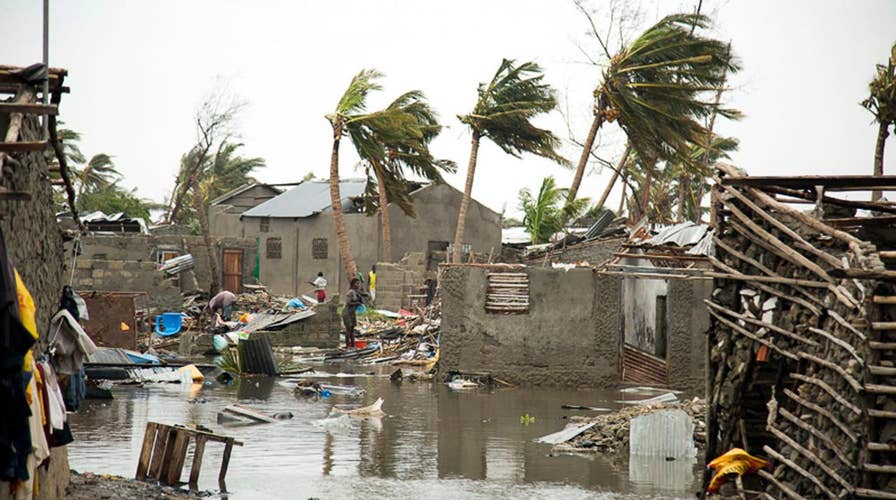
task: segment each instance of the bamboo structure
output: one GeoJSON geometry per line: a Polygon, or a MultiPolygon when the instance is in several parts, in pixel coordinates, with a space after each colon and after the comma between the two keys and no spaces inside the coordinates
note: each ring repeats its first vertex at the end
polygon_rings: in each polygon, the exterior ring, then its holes
{"type": "Polygon", "coordinates": [[[896,498],[896,375],[896,228],[887,213],[893,211],[891,204],[839,199],[831,193],[869,189],[896,190],[896,176],[750,177],[727,165],[719,164],[711,214],[715,232],[715,257],[709,258],[715,270],[706,274],[714,279],[714,291],[708,305],[712,317],[707,344],[708,439],[706,462],[736,446],[771,461],[774,469],[743,478],[744,487],[766,498],[896,498]],[[792,207],[793,200],[814,200],[815,207],[807,213],[792,207]],[[858,208],[872,211],[870,215],[857,216],[858,208]]]}

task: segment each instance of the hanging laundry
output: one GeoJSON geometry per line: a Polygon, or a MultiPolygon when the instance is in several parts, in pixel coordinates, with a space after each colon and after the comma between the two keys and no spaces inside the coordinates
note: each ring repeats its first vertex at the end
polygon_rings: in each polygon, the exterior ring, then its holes
{"type": "Polygon", "coordinates": [[[70,443],[74,440],[67,418],[65,401],[56,376],[51,364],[45,361],[37,362],[37,367],[42,377],[44,384],[43,394],[47,418],[45,429],[51,447],[63,446],[70,443]]]}
{"type": "Polygon", "coordinates": [[[26,397],[26,373],[23,371],[25,356],[35,341],[34,338],[20,319],[15,274],[7,252],[2,230],[0,230],[0,346],[0,409],[0,481],[28,480],[27,458],[31,448],[31,439],[29,425],[30,410],[26,397]]]}
{"type": "Polygon", "coordinates": [[[97,347],[89,337],[78,322],[67,309],[62,309],[51,319],[50,350],[54,355],[55,363],[58,373],[67,374],[72,374],[80,372],[85,358],[96,351],[97,347]]]}

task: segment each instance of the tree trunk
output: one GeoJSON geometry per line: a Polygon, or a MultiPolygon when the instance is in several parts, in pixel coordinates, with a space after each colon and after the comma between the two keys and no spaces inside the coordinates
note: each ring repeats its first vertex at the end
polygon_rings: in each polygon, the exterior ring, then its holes
{"type": "Polygon", "coordinates": [[[392,262],[391,253],[391,233],[389,216],[388,211],[388,203],[385,185],[385,180],[379,170],[374,168],[377,180],[377,189],[379,201],[379,207],[381,215],[383,241],[382,242],[382,258],[387,262],[392,262]]]}
{"type": "MultiPolygon", "coordinates": [[[[216,248],[210,234],[210,230],[204,201],[201,195],[199,183],[197,174],[191,181],[193,192],[194,207],[197,213],[204,242],[206,247],[210,277],[209,288],[209,294],[213,296],[218,293],[220,286],[216,248]]],[[[239,293],[239,290],[231,292],[239,293]]]]}
{"type": "Polygon", "coordinates": [[[577,192],[583,179],[584,174],[593,146],[598,131],[601,127],[603,122],[603,114],[598,111],[595,115],[590,129],[585,141],[581,155],[577,165],[575,174],[567,196],[567,204],[576,198],[577,192]]]}
{"type": "Polygon", "coordinates": [[[625,150],[617,165],[617,167],[609,183],[605,189],[601,197],[596,206],[602,209],[611,191],[624,168],[627,160],[632,148],[630,143],[627,143],[625,150]]]}
{"type": "Polygon", "coordinates": [[[642,190],[640,204],[641,217],[648,216],[649,212],[650,193],[656,161],[649,158],[645,163],[646,170],[643,184],[641,187],[642,190]]]}
{"type": "MultiPolygon", "coordinates": [[[[884,122],[879,124],[879,129],[875,151],[873,171],[873,176],[883,176],[883,167],[885,143],[889,134],[888,129],[888,123],[884,122]]],[[[882,195],[882,191],[872,191],[872,201],[878,201],[882,195]]]]}
{"type": "Polygon", "coordinates": [[[461,261],[461,251],[463,240],[465,221],[468,208],[470,202],[473,183],[477,161],[480,138],[480,134],[477,130],[472,133],[471,145],[471,149],[468,166],[468,170],[466,178],[465,187],[459,211],[455,237],[451,262],[458,263],[461,261]]]}
{"type": "Polygon", "coordinates": [[[357,267],[351,253],[350,243],[346,232],[344,214],[342,210],[341,196],[339,186],[339,173],[338,169],[339,157],[339,148],[342,131],[341,126],[336,126],[334,129],[334,138],[331,159],[329,183],[332,209],[338,242],[340,256],[343,263],[344,269],[349,280],[357,276],[357,267]]]}
{"type": "Polygon", "coordinates": [[[680,223],[684,221],[686,212],[686,201],[689,184],[689,180],[686,175],[683,174],[680,178],[677,188],[678,194],[678,202],[676,223],[680,223]]]}

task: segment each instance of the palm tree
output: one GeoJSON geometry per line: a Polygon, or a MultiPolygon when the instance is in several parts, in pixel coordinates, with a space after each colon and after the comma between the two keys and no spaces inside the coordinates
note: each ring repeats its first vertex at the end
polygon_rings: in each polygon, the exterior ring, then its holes
{"type": "MultiPolygon", "coordinates": [[[[722,84],[727,71],[736,72],[740,68],[730,56],[726,43],[694,33],[696,28],[708,28],[709,19],[699,14],[678,14],[665,17],[612,57],[603,75],[601,85],[595,89],[594,119],[578,163],[568,199],[575,199],[597,132],[606,121],[618,121],[633,148],[645,162],[655,164],[657,160],[687,155],[690,144],[703,144],[708,136],[706,128],[697,121],[716,111],[726,117],[736,118],[738,113],[701,99],[703,92],[714,90],[722,84]]],[[[643,206],[645,210],[653,171],[650,167],[646,172],[643,206]]]]}
{"type": "MultiPolygon", "coordinates": [[[[885,143],[889,133],[888,129],[891,125],[896,126],[896,44],[894,44],[887,65],[876,64],[876,73],[869,85],[870,96],[860,104],[873,113],[879,128],[875,150],[873,172],[874,177],[883,175],[883,164],[885,143]]],[[[880,200],[881,191],[872,191],[872,201],[880,200]]]]}
{"type": "Polygon", "coordinates": [[[587,198],[574,200],[571,204],[563,205],[563,202],[567,195],[568,189],[557,187],[555,180],[552,176],[544,177],[537,196],[533,197],[531,192],[527,189],[522,189],[519,193],[519,207],[524,215],[523,224],[530,235],[532,244],[548,243],[552,235],[563,230],[565,221],[577,218],[584,210],[589,202],[587,198]]]}
{"type": "Polygon", "coordinates": [[[388,206],[389,201],[395,202],[408,216],[414,217],[413,203],[408,193],[407,172],[436,183],[443,183],[442,172],[456,172],[456,164],[448,160],[435,159],[429,151],[429,144],[441,130],[436,114],[428,104],[421,91],[410,91],[400,96],[387,107],[386,111],[401,113],[410,116],[412,120],[396,120],[402,126],[385,134],[380,131],[376,131],[374,139],[380,144],[381,148],[374,151],[382,154],[372,155],[364,158],[367,165],[368,191],[366,211],[372,216],[378,209],[381,216],[383,236],[383,256],[387,261],[391,260],[391,233],[388,206]],[[372,191],[371,187],[375,187],[375,204],[372,191]]]}
{"type": "Polygon", "coordinates": [[[478,101],[470,114],[459,116],[460,121],[470,127],[472,132],[471,149],[464,191],[459,212],[453,248],[452,262],[460,262],[466,215],[469,206],[481,138],[488,138],[506,153],[518,158],[526,152],[550,159],[562,165],[569,163],[555,151],[561,142],[551,131],[535,127],[531,122],[535,116],[552,111],[557,103],[554,91],[549,85],[542,82],[543,74],[540,67],[533,62],[525,62],[518,65],[512,60],[504,59],[490,82],[478,85],[478,101]]]}
{"type": "Polygon", "coordinates": [[[92,156],[89,161],[81,168],[73,167],[75,180],[78,185],[77,195],[79,199],[86,192],[97,190],[101,189],[113,183],[121,177],[112,160],[112,157],[105,153],[102,153],[92,156]]]}

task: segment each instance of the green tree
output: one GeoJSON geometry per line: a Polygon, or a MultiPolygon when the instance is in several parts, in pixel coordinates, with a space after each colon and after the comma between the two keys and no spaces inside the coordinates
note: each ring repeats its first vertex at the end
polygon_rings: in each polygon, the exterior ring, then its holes
{"type": "Polygon", "coordinates": [[[383,242],[382,254],[387,261],[391,261],[391,229],[387,205],[394,202],[407,216],[415,217],[413,201],[409,195],[407,175],[412,174],[435,183],[443,183],[442,172],[456,172],[456,165],[452,161],[434,158],[429,149],[429,144],[441,131],[436,114],[429,105],[421,91],[411,91],[402,95],[390,104],[386,110],[396,111],[410,116],[412,120],[395,120],[402,128],[390,131],[382,137],[378,132],[374,138],[382,148],[373,150],[378,154],[365,157],[367,180],[366,212],[371,215],[379,213],[381,217],[383,242]]]}
{"type": "MultiPolygon", "coordinates": [[[[604,123],[618,120],[633,149],[646,163],[675,157],[686,158],[692,144],[705,144],[709,132],[699,121],[716,112],[730,118],[739,117],[737,112],[704,100],[703,93],[717,89],[723,83],[728,71],[738,71],[739,67],[730,55],[727,44],[698,34],[695,28],[709,28],[709,19],[699,14],[678,14],[665,17],[611,57],[600,84],[595,90],[594,118],[582,151],[568,197],[572,201],[577,194],[596,135],[604,123]]],[[[647,169],[644,184],[649,187],[643,193],[642,208],[646,208],[654,169],[647,169]]]]}
{"type": "Polygon", "coordinates": [[[78,211],[85,212],[101,211],[107,214],[122,212],[127,216],[133,218],[140,218],[150,221],[150,210],[161,206],[149,200],[139,198],[136,194],[136,189],[128,190],[120,186],[115,181],[108,184],[85,192],[78,196],[78,211]]]}
{"type": "Polygon", "coordinates": [[[530,121],[536,116],[554,110],[557,104],[554,90],[543,81],[543,74],[540,67],[533,62],[525,62],[518,65],[512,60],[504,59],[490,82],[479,84],[477,102],[470,114],[459,116],[459,120],[470,128],[472,133],[471,149],[464,191],[459,211],[453,249],[452,262],[460,261],[467,210],[469,206],[481,138],[489,139],[506,153],[518,158],[524,153],[530,153],[550,159],[562,165],[569,163],[555,151],[561,142],[551,131],[535,127],[530,121]]]}
{"type": "Polygon", "coordinates": [[[518,196],[520,209],[524,215],[523,224],[530,236],[533,244],[547,243],[554,234],[563,230],[565,221],[573,220],[583,213],[587,206],[589,200],[585,198],[575,200],[570,204],[563,204],[569,190],[557,187],[555,180],[552,176],[544,177],[537,196],[533,196],[529,189],[522,189],[518,196]]]}
{"type": "MultiPolygon", "coordinates": [[[[875,75],[869,85],[869,97],[860,103],[873,114],[875,120],[878,124],[878,132],[874,155],[873,176],[883,176],[884,151],[886,139],[889,135],[889,126],[896,126],[896,44],[894,44],[887,64],[880,64],[876,65],[875,75]]],[[[872,201],[880,200],[881,191],[872,191],[872,201]]]]}

